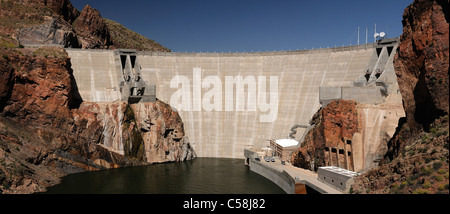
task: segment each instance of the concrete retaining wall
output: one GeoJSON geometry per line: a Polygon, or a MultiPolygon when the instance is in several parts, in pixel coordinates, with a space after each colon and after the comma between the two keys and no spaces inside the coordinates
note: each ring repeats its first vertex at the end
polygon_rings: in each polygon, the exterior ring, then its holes
{"type": "Polygon", "coordinates": [[[374,103],[372,104],[378,103],[382,103],[384,100],[384,98],[380,91],[380,87],[372,86],[368,86],[370,87],[342,87],[342,99],[347,100],[354,100],[358,102],[359,103],[374,103]]]}
{"type": "Polygon", "coordinates": [[[268,179],[277,185],[281,188],[288,194],[295,194],[295,181],[287,172],[283,171],[279,171],[272,168],[267,167],[258,162],[253,159],[249,159],[249,164],[250,170],[268,179]]]}
{"type": "Polygon", "coordinates": [[[320,93],[319,98],[322,105],[325,106],[332,100],[337,100],[341,99],[346,100],[354,100],[360,103],[367,103],[378,104],[383,102],[385,98],[381,91],[384,87],[373,85],[369,86],[363,87],[342,86],[330,86],[320,87],[320,93]]]}

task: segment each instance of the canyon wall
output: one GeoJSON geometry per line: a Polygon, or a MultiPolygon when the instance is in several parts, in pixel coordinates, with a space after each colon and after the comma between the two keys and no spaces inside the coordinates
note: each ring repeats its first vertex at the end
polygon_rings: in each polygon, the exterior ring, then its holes
{"type": "Polygon", "coordinates": [[[58,183],[60,177],[71,173],[129,166],[143,165],[153,163],[188,160],[194,158],[195,154],[184,132],[184,125],[178,114],[170,106],[163,102],[131,104],[125,102],[97,103],[80,101],[70,61],[64,49],[54,47],[38,48],[26,48],[19,50],[1,50],[0,66],[1,85],[0,90],[0,146],[0,193],[28,193],[44,191],[46,187],[58,183]]]}
{"type": "Polygon", "coordinates": [[[103,18],[99,11],[87,4],[80,12],[75,8],[69,0],[4,0],[0,5],[0,38],[4,38],[11,39],[12,46],[24,45],[25,46],[58,45],[64,47],[90,49],[115,49],[120,48],[153,51],[169,52],[171,51],[156,42],[128,29],[119,23],[103,18]]]}
{"type": "Polygon", "coordinates": [[[390,94],[382,104],[363,104],[350,100],[340,100],[332,101],[326,106],[320,109],[311,119],[311,123],[314,127],[306,134],[301,146],[291,155],[291,163],[296,166],[314,171],[317,171],[319,167],[328,166],[335,166],[357,172],[362,173],[376,167],[387,151],[387,143],[393,136],[400,118],[404,117],[405,115],[401,102],[401,97],[396,94],[390,94]]]}
{"type": "Polygon", "coordinates": [[[153,99],[152,103],[131,104],[116,99],[106,100],[102,103],[89,101],[78,87],[73,71],[73,65],[66,51],[60,47],[99,49],[135,48],[134,44],[139,42],[141,50],[171,51],[156,42],[131,31],[118,23],[103,18],[98,11],[87,4],[80,13],[68,0],[21,0],[15,1],[8,0],[0,2],[0,89],[0,193],[30,193],[44,191],[46,187],[56,184],[62,176],[77,172],[173,161],[189,160],[196,156],[184,132],[184,125],[178,114],[166,103],[153,99]]]}
{"type": "Polygon", "coordinates": [[[448,73],[449,59],[449,0],[416,0],[405,9],[403,16],[403,33],[400,39],[400,45],[394,63],[406,116],[400,120],[393,138],[388,142],[386,154],[380,162],[380,166],[357,178],[352,189],[352,193],[415,193],[419,194],[438,193],[448,194],[449,126],[448,127],[449,97],[448,73]]]}
{"type": "Polygon", "coordinates": [[[449,114],[449,96],[448,92],[449,80],[448,72],[449,64],[449,54],[448,50],[449,46],[449,2],[444,0],[432,1],[422,1],[418,0],[408,7],[403,15],[403,32],[398,52],[394,60],[395,70],[398,77],[399,86],[402,94],[407,116],[407,122],[413,129],[422,128],[429,131],[429,125],[438,117],[449,114]]]}
{"type": "Polygon", "coordinates": [[[78,84],[74,78],[73,65],[66,51],[60,47],[99,49],[135,48],[135,43],[140,43],[139,49],[144,50],[171,51],[156,42],[131,31],[118,23],[103,18],[98,10],[86,5],[80,13],[68,0],[7,0],[0,3],[0,87],[0,193],[29,193],[45,191],[46,187],[57,184],[62,176],[77,172],[173,161],[182,161],[194,158],[195,154],[184,132],[184,125],[178,114],[168,105],[154,98],[152,103],[131,104],[115,99],[102,102],[89,102],[84,93],[78,90],[78,84]]]}

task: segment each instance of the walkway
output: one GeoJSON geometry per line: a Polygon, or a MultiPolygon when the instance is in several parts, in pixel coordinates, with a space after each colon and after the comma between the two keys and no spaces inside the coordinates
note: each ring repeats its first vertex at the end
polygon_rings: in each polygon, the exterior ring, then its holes
{"type": "Polygon", "coordinates": [[[328,194],[342,194],[344,193],[340,191],[333,187],[318,180],[318,174],[312,171],[292,166],[290,163],[286,162],[286,164],[282,165],[280,160],[276,158],[274,162],[267,162],[261,159],[261,163],[267,166],[275,169],[279,171],[286,171],[293,178],[300,181],[306,181],[320,189],[328,194]]]}

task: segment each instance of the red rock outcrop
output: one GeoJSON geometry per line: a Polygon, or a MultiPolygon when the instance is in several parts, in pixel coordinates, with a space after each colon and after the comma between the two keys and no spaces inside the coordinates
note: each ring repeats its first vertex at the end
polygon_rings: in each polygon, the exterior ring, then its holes
{"type": "MultiPolygon", "coordinates": [[[[82,102],[77,91],[68,56],[64,49],[53,47],[32,48],[26,45],[55,44],[71,47],[113,49],[110,32],[99,12],[87,5],[81,13],[67,0],[20,0],[16,1],[3,1],[0,5],[0,74],[0,193],[30,193],[44,191],[46,187],[56,184],[62,176],[77,172],[147,164],[155,162],[178,161],[193,159],[195,154],[184,132],[183,124],[178,114],[168,105],[162,102],[130,105],[124,102],[102,104],[82,102]],[[135,109],[142,110],[137,114],[135,109]]],[[[127,44],[122,44],[121,48],[127,48],[127,44]]],[[[160,44],[153,42],[149,47],[160,44]]],[[[149,42],[139,37],[139,41],[149,42]]]]}
{"type": "Polygon", "coordinates": [[[70,128],[75,123],[71,115],[72,79],[69,59],[65,57],[61,58],[54,57],[34,56],[30,54],[21,54],[11,50],[2,53],[8,56],[0,59],[0,69],[6,78],[1,80],[9,83],[3,87],[0,99],[4,100],[0,114],[0,139],[1,143],[0,154],[0,161],[6,164],[0,166],[0,174],[4,174],[2,191],[6,193],[31,193],[35,191],[40,191],[47,186],[57,183],[57,177],[67,174],[69,170],[61,165],[49,168],[41,164],[46,160],[62,158],[55,154],[65,144],[69,144],[74,141],[67,140],[75,138],[70,128]]]}
{"type": "Polygon", "coordinates": [[[401,37],[399,49],[394,59],[394,63],[400,90],[403,98],[404,107],[406,114],[406,124],[399,124],[410,129],[411,137],[406,133],[390,142],[390,149],[387,155],[389,159],[395,158],[401,151],[405,145],[404,139],[414,138],[415,133],[419,133],[423,130],[429,133],[430,125],[438,118],[449,114],[449,78],[448,74],[449,64],[449,16],[448,11],[449,5],[448,1],[435,1],[416,0],[410,6],[406,8],[403,17],[403,33],[401,37]]]}
{"type": "Polygon", "coordinates": [[[195,155],[184,133],[183,123],[177,113],[168,105],[162,102],[129,105],[125,102],[105,103],[91,103],[78,101],[69,58],[62,48],[48,48],[44,56],[36,53],[42,50],[27,49],[28,53],[23,54],[13,51],[2,51],[4,57],[0,58],[0,73],[1,77],[0,98],[2,102],[0,110],[0,193],[30,193],[38,191],[45,191],[46,187],[58,183],[60,177],[71,173],[129,166],[143,165],[156,162],[179,161],[193,159],[195,155]]]}
{"type": "Polygon", "coordinates": [[[426,129],[437,118],[449,113],[449,78],[448,74],[449,64],[449,16],[448,11],[449,5],[448,0],[433,1],[427,0],[417,0],[412,4],[406,8],[403,17],[403,33],[400,39],[400,44],[398,52],[394,60],[395,70],[398,77],[399,86],[403,99],[407,117],[407,123],[413,128],[422,126],[426,129]]]}
{"type": "Polygon", "coordinates": [[[74,28],[77,33],[81,38],[82,47],[87,49],[96,48],[107,49],[112,43],[111,38],[108,27],[106,25],[98,10],[94,9],[89,5],[86,5],[77,18],[73,23],[74,28]]]}
{"type": "Polygon", "coordinates": [[[92,49],[92,48],[111,49],[121,48],[126,49],[134,49],[150,51],[162,51],[164,52],[171,51],[156,42],[126,28],[118,23],[111,20],[107,20],[100,16],[100,12],[87,4],[81,12],[74,8],[69,0],[19,0],[15,1],[9,0],[0,4],[0,46],[4,46],[2,40],[13,41],[12,44],[6,44],[11,47],[22,45],[24,46],[46,44],[61,45],[65,47],[92,49]]]}
{"type": "Polygon", "coordinates": [[[322,112],[323,116],[325,143],[328,146],[333,147],[337,147],[337,144],[343,139],[351,139],[354,133],[358,131],[358,123],[356,109],[356,101],[338,100],[334,101],[325,107],[322,112]]]}
{"type": "Polygon", "coordinates": [[[358,118],[355,101],[339,100],[331,102],[325,107],[317,112],[313,117],[312,122],[315,126],[310,132],[308,132],[302,145],[298,150],[293,153],[291,160],[292,164],[299,167],[317,171],[318,167],[325,166],[325,148],[328,147],[339,148],[345,143],[343,139],[352,139],[353,135],[358,131],[358,118]]]}
{"type": "Polygon", "coordinates": [[[45,5],[57,14],[59,14],[66,21],[70,23],[73,23],[80,13],[72,4],[69,0],[45,0],[43,1],[42,1],[45,5]]]}
{"type": "Polygon", "coordinates": [[[187,137],[185,137],[184,129],[184,125],[178,113],[172,109],[169,105],[158,100],[156,103],[131,104],[135,113],[137,124],[142,134],[143,139],[145,143],[145,155],[148,163],[149,162],[182,161],[192,159],[195,155],[187,137]]]}
{"type": "Polygon", "coordinates": [[[448,167],[449,123],[448,119],[449,107],[449,79],[448,75],[449,61],[449,0],[416,0],[405,9],[403,16],[403,33],[400,40],[400,46],[394,60],[394,64],[406,114],[406,118],[400,120],[395,134],[388,144],[388,150],[380,166],[357,178],[351,192],[362,193],[443,193],[448,194],[448,167]]]}
{"type": "Polygon", "coordinates": [[[79,15],[80,13],[72,4],[69,0],[15,0],[16,5],[17,4],[23,4],[35,7],[39,7],[42,8],[46,7],[53,11],[56,14],[60,15],[62,19],[68,22],[68,23],[72,23],[79,15]]]}
{"type": "Polygon", "coordinates": [[[8,98],[1,115],[13,118],[18,122],[37,125],[49,125],[52,127],[61,127],[61,123],[66,123],[66,118],[70,117],[70,107],[72,100],[72,85],[71,66],[69,58],[55,58],[33,57],[13,53],[9,55],[7,59],[2,59],[1,64],[7,67],[0,70],[10,71],[9,79],[3,79],[10,87],[3,90],[10,91],[8,95],[2,99],[8,98]]]}
{"type": "Polygon", "coordinates": [[[0,60],[0,108],[0,112],[2,111],[4,107],[12,92],[13,83],[13,79],[12,76],[14,72],[14,69],[9,63],[10,60],[8,55],[4,53],[3,52],[3,56],[0,60]]]}
{"type": "Polygon", "coordinates": [[[393,99],[393,95],[389,95],[387,101],[381,104],[359,104],[354,101],[338,100],[330,102],[327,106],[321,109],[316,113],[311,121],[314,127],[307,132],[301,146],[293,154],[291,160],[293,164],[299,167],[316,171],[320,166],[336,166],[357,172],[363,172],[371,169],[377,167],[387,150],[387,143],[395,133],[399,118],[404,117],[404,113],[403,108],[399,99],[393,99]]]}

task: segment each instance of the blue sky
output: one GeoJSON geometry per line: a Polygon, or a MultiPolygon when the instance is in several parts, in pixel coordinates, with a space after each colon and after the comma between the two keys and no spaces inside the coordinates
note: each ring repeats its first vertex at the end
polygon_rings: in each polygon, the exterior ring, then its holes
{"type": "Polygon", "coordinates": [[[405,9],[413,0],[378,0],[374,1],[358,0],[312,0],[308,1],[298,0],[148,0],[144,1],[140,0],[70,0],[79,11],[87,4],[100,11],[102,16],[118,22],[126,27],[159,43],[175,52],[237,52],[295,50],[312,49],[357,44],[358,32],[356,28],[360,27],[360,44],[366,43],[366,37],[365,32],[368,28],[368,42],[373,43],[374,25],[377,24],[377,32],[385,32],[388,38],[401,36],[402,30],[402,16],[405,9]]]}

